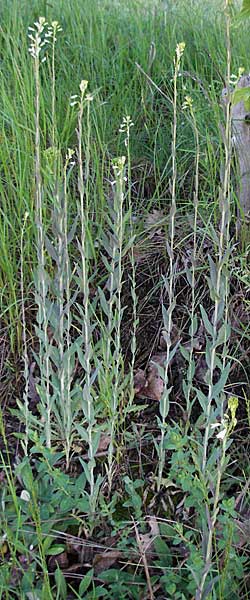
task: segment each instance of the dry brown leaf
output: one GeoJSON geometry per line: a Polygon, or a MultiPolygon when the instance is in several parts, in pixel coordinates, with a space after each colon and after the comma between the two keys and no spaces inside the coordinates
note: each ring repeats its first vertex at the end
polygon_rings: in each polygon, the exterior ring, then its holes
{"type": "Polygon", "coordinates": [[[53,555],[49,557],[48,564],[50,571],[54,571],[58,567],[58,565],[61,570],[65,570],[69,566],[69,562],[68,555],[66,551],[63,552],[57,555],[53,555]]]}
{"type": "Polygon", "coordinates": [[[30,565],[31,559],[22,554],[18,557],[19,566],[15,565],[12,566],[10,572],[10,583],[13,587],[17,587],[21,581],[25,572],[27,571],[30,565]]]}
{"type": "Polygon", "coordinates": [[[94,570],[95,575],[97,575],[104,571],[108,569],[120,558],[121,558],[122,554],[119,550],[113,550],[99,554],[96,554],[94,558],[93,564],[94,570]]]}
{"type": "Polygon", "coordinates": [[[110,435],[111,434],[103,433],[102,432],[100,439],[97,452],[101,452],[107,450],[108,446],[109,448],[111,438],[110,435]]]}
{"type": "Polygon", "coordinates": [[[94,546],[89,543],[87,539],[82,539],[69,535],[67,538],[67,550],[72,562],[72,557],[77,557],[77,561],[82,564],[88,563],[92,563],[94,552],[94,546]]]}
{"type": "Polygon", "coordinates": [[[163,391],[164,387],[164,383],[159,374],[154,372],[154,373],[151,372],[148,378],[148,385],[146,389],[147,391],[147,397],[152,399],[153,400],[160,401],[163,391]]]}
{"type": "Polygon", "coordinates": [[[140,369],[138,369],[134,377],[134,391],[136,395],[140,393],[142,389],[146,387],[147,385],[147,380],[146,375],[144,370],[140,369]]]}
{"type": "Polygon", "coordinates": [[[151,360],[146,374],[142,369],[138,369],[134,379],[134,385],[135,395],[146,398],[150,398],[150,400],[156,400],[158,403],[161,398],[164,386],[164,383],[158,372],[157,364],[163,368],[166,360],[166,352],[162,352],[154,355],[151,360]]]}
{"type": "Polygon", "coordinates": [[[164,387],[164,383],[162,379],[159,374],[157,364],[164,368],[166,357],[166,353],[162,352],[157,354],[153,356],[148,367],[147,374],[141,369],[138,370],[135,376],[134,381],[134,385],[135,395],[151,399],[151,400],[160,401],[163,391],[164,387]]]}
{"type": "Polygon", "coordinates": [[[157,365],[163,368],[165,365],[167,354],[163,352],[153,355],[148,368],[148,379],[147,377],[148,384],[147,388],[151,398],[155,400],[160,401],[163,391],[164,387],[164,383],[162,378],[160,377],[157,365]]]}
{"type": "Polygon", "coordinates": [[[150,528],[151,532],[144,534],[140,534],[140,538],[141,550],[142,548],[144,554],[148,555],[148,559],[152,553],[154,549],[154,539],[160,535],[159,526],[157,522],[157,520],[155,516],[151,516],[148,521],[150,528]]]}
{"type": "Polygon", "coordinates": [[[157,366],[155,365],[158,365],[162,367],[164,367],[166,362],[167,357],[167,353],[165,352],[159,352],[151,357],[149,367],[151,370],[155,370],[158,372],[157,366]]]}
{"type": "Polygon", "coordinates": [[[29,369],[29,391],[28,391],[30,402],[30,409],[33,410],[35,409],[37,405],[40,401],[40,397],[37,391],[36,386],[36,380],[34,376],[34,371],[36,366],[36,362],[32,362],[29,369]]]}
{"type": "Polygon", "coordinates": [[[145,219],[145,227],[148,228],[154,227],[157,226],[157,228],[159,224],[163,224],[163,222],[166,217],[164,214],[163,210],[153,209],[153,211],[149,213],[145,219]]]}
{"type": "Polygon", "coordinates": [[[235,544],[236,547],[239,548],[243,547],[244,545],[249,544],[250,536],[250,519],[246,519],[242,521],[237,519],[234,520],[237,528],[237,538],[238,538],[235,544]]]}

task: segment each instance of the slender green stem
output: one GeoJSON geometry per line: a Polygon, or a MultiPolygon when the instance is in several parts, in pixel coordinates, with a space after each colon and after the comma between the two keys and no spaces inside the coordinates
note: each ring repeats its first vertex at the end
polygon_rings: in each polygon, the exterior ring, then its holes
{"type": "MultiPolygon", "coordinates": [[[[231,148],[231,115],[229,93],[227,95],[225,142],[225,169],[221,202],[221,216],[218,255],[215,302],[213,324],[213,334],[211,352],[210,372],[208,396],[207,411],[206,417],[207,421],[204,438],[204,445],[202,465],[202,472],[205,477],[207,466],[208,443],[211,429],[211,413],[213,397],[213,381],[217,347],[216,340],[217,336],[219,308],[221,300],[225,300],[224,315],[224,322],[227,323],[228,317],[228,298],[229,284],[227,270],[225,268],[225,290],[221,289],[223,270],[225,266],[224,254],[228,247],[229,239],[229,228],[230,220],[229,216],[230,208],[230,200],[229,196],[230,184],[231,148]],[[226,298],[221,296],[225,294],[226,298]]],[[[220,491],[221,481],[226,455],[226,450],[227,434],[222,441],[222,447],[220,459],[218,460],[217,473],[211,516],[209,519],[209,528],[208,535],[204,533],[206,540],[205,565],[200,584],[196,592],[196,600],[202,600],[206,580],[211,567],[212,551],[213,549],[212,544],[219,507],[220,491]]],[[[225,0],[226,35],[227,47],[227,87],[229,92],[231,58],[230,29],[230,15],[229,8],[230,0],[225,0]]],[[[223,349],[223,369],[226,364],[227,344],[227,334],[225,334],[223,349]]],[[[223,402],[221,402],[221,418],[223,421],[224,413],[223,402]]],[[[208,514],[211,512],[207,506],[208,514]]]]}
{"type": "Polygon", "coordinates": [[[174,61],[174,72],[173,83],[174,87],[173,100],[172,146],[172,161],[171,204],[169,220],[169,234],[170,244],[166,245],[169,258],[169,274],[168,281],[165,279],[168,297],[168,309],[164,313],[164,322],[166,349],[166,355],[164,373],[164,387],[160,403],[161,425],[161,438],[159,446],[159,461],[157,486],[159,491],[161,487],[163,471],[165,463],[165,452],[164,445],[166,426],[166,420],[169,409],[169,394],[168,375],[170,363],[170,356],[172,343],[171,339],[172,325],[172,316],[175,304],[174,291],[174,281],[175,277],[174,270],[174,249],[175,227],[176,205],[177,162],[176,154],[177,144],[177,100],[178,94],[177,85],[178,75],[180,67],[181,59],[185,47],[185,43],[179,43],[176,48],[176,53],[174,61]]]}
{"type": "Polygon", "coordinates": [[[39,325],[42,325],[43,331],[43,342],[40,338],[40,353],[41,375],[46,387],[45,398],[46,396],[46,407],[44,411],[46,443],[47,447],[51,447],[51,414],[50,391],[50,368],[49,351],[48,328],[48,320],[46,312],[46,300],[45,263],[44,234],[42,196],[41,159],[40,119],[40,51],[44,44],[41,40],[41,35],[44,30],[45,23],[43,18],[40,18],[37,27],[37,31],[33,37],[33,44],[30,49],[34,60],[35,94],[35,171],[36,193],[36,215],[37,237],[38,284],[39,309],[38,312],[39,325]]]}
{"type": "Polygon", "coordinates": [[[29,414],[29,367],[28,350],[26,328],[25,304],[24,291],[24,283],[23,262],[24,252],[23,243],[24,233],[28,216],[28,213],[25,213],[23,226],[21,232],[21,242],[20,246],[21,254],[21,279],[20,283],[21,293],[22,320],[22,329],[23,347],[24,375],[25,384],[24,393],[24,401],[25,423],[25,438],[22,444],[25,456],[29,455],[28,454],[29,434],[29,421],[30,423],[29,414]]]}
{"type": "Polygon", "coordinates": [[[192,256],[191,279],[190,283],[191,285],[191,303],[190,326],[190,344],[189,361],[187,375],[186,403],[187,407],[186,424],[186,432],[190,425],[190,419],[192,406],[190,401],[193,384],[193,361],[194,347],[195,325],[195,312],[196,308],[195,293],[195,285],[196,281],[195,278],[197,254],[197,225],[198,215],[199,193],[199,167],[200,153],[199,134],[197,126],[196,119],[193,108],[191,97],[186,97],[186,100],[184,104],[184,108],[189,108],[195,139],[195,179],[194,202],[194,212],[193,235],[193,252],[192,256]]]}
{"type": "MultiPolygon", "coordinates": [[[[122,275],[123,271],[122,266],[123,234],[123,210],[124,194],[123,190],[124,184],[124,171],[125,157],[121,157],[113,161],[115,176],[114,219],[115,217],[114,228],[114,233],[116,241],[113,246],[113,266],[110,275],[114,286],[114,278],[116,272],[116,289],[114,295],[115,314],[110,312],[110,341],[113,328],[113,320],[115,324],[115,345],[113,361],[114,363],[114,381],[111,399],[111,413],[110,418],[111,422],[110,435],[110,441],[108,453],[108,472],[109,488],[111,491],[112,479],[113,453],[118,413],[119,403],[119,391],[121,363],[121,305],[122,275]]],[[[111,298],[111,290],[110,292],[110,300],[111,298]]]]}
{"type": "MultiPolygon", "coordinates": [[[[89,276],[87,246],[87,228],[88,208],[85,204],[86,195],[85,194],[86,190],[84,181],[82,148],[83,136],[83,130],[82,126],[84,103],[84,98],[88,83],[87,81],[83,80],[80,85],[80,97],[78,119],[78,154],[79,176],[80,213],[81,227],[81,239],[80,243],[81,261],[82,288],[83,294],[83,330],[85,365],[85,380],[83,392],[83,411],[87,420],[88,426],[87,430],[88,438],[88,449],[90,477],[90,501],[92,513],[94,512],[95,496],[95,483],[94,470],[95,466],[93,442],[93,429],[95,420],[93,402],[91,391],[91,367],[92,347],[90,327],[89,300],[89,276]]],[[[88,111],[88,141],[90,138],[90,116],[88,111]]],[[[89,177],[89,159],[86,168],[89,177]]],[[[89,100],[87,100],[87,106],[89,112],[89,100]]],[[[88,158],[90,150],[88,146],[88,158]]]]}

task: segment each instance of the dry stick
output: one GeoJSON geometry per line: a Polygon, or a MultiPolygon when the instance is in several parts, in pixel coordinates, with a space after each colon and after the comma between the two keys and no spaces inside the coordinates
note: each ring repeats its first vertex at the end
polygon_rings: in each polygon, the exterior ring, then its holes
{"type": "Polygon", "coordinates": [[[183,76],[188,77],[197,83],[200,87],[201,91],[202,91],[204,96],[211,106],[213,106],[212,100],[211,99],[206,89],[203,84],[202,80],[194,74],[191,72],[183,70],[181,73],[183,76]]]}
{"type": "Polygon", "coordinates": [[[162,91],[160,87],[157,86],[157,85],[152,79],[142,68],[136,61],[135,64],[138,69],[147,79],[150,83],[172,106],[172,102],[170,98],[162,91]]]}
{"type": "MultiPolygon", "coordinates": [[[[234,143],[234,147],[236,152],[239,169],[240,180],[238,218],[238,230],[242,226],[242,231],[241,236],[242,242],[246,241],[247,229],[247,219],[250,215],[250,138],[249,134],[250,130],[249,115],[249,111],[245,109],[244,101],[241,101],[235,104],[233,102],[232,113],[232,120],[234,143]],[[245,219],[245,223],[241,224],[239,223],[245,219]]],[[[236,87],[236,92],[246,87],[249,88],[250,82],[250,78],[249,74],[244,76],[240,77],[236,87]]]]}
{"type": "Polygon", "coordinates": [[[141,556],[141,557],[144,567],[149,593],[150,600],[154,600],[154,595],[151,583],[149,571],[145,552],[143,549],[138,530],[137,526],[133,518],[131,519],[133,519],[136,536],[136,539],[141,556]]]}

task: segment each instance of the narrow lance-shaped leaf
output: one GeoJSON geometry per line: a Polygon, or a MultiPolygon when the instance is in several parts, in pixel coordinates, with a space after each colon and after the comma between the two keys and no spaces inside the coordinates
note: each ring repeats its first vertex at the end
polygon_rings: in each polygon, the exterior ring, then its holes
{"type": "Polygon", "coordinates": [[[160,412],[163,422],[165,422],[169,412],[169,397],[172,390],[172,387],[171,387],[167,389],[164,389],[161,400],[160,401],[160,406],[159,408],[160,412]]]}
{"type": "Polygon", "coordinates": [[[104,313],[108,318],[110,314],[110,305],[108,301],[107,301],[104,293],[102,289],[100,288],[98,288],[99,297],[100,301],[101,307],[104,313]]]}
{"type": "Polygon", "coordinates": [[[55,248],[49,239],[48,236],[45,236],[45,243],[46,249],[50,257],[58,264],[58,256],[57,252],[55,248]]]}
{"type": "Polygon", "coordinates": [[[205,415],[207,411],[208,400],[206,396],[200,391],[202,390],[195,389],[196,393],[197,393],[197,397],[199,401],[201,407],[204,413],[205,415]]]}
{"type": "Polygon", "coordinates": [[[197,314],[194,315],[189,327],[189,335],[191,336],[192,334],[195,335],[197,331],[198,327],[198,321],[197,314]]]}
{"type": "Polygon", "coordinates": [[[210,255],[208,257],[210,269],[210,276],[212,285],[214,288],[215,290],[217,283],[217,268],[215,263],[210,255]]]}
{"type": "Polygon", "coordinates": [[[202,316],[202,320],[208,334],[209,334],[212,338],[214,333],[213,329],[213,326],[211,322],[209,320],[206,312],[202,305],[200,305],[201,314],[202,316]]]}
{"type": "Polygon", "coordinates": [[[219,380],[213,387],[213,398],[216,399],[224,389],[230,371],[231,365],[230,363],[227,364],[219,380]]]}

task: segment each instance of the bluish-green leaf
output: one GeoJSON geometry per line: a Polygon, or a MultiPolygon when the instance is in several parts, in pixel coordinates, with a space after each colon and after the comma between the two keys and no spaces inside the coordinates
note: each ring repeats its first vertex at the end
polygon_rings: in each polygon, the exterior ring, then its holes
{"type": "Polygon", "coordinates": [[[189,327],[189,335],[195,335],[197,331],[198,327],[198,319],[196,313],[193,317],[193,319],[189,327]]]}
{"type": "Polygon", "coordinates": [[[79,594],[82,595],[86,592],[90,585],[93,579],[94,570],[92,569],[90,569],[86,574],[82,580],[79,587],[79,594]]]}
{"type": "Polygon", "coordinates": [[[57,586],[57,596],[62,600],[66,600],[67,596],[67,586],[65,578],[62,572],[58,566],[54,574],[55,579],[57,586]]]}
{"type": "Polygon", "coordinates": [[[196,389],[197,397],[199,401],[201,407],[204,413],[206,413],[207,409],[207,403],[208,401],[206,396],[201,391],[201,390],[196,389]]]}
{"type": "Polygon", "coordinates": [[[212,285],[214,289],[216,288],[217,278],[217,268],[215,263],[210,255],[208,255],[209,264],[210,268],[210,277],[212,285]]]}
{"type": "Polygon", "coordinates": [[[189,362],[190,358],[190,349],[185,348],[184,346],[180,345],[180,351],[184,359],[188,362],[189,362]]]}
{"type": "Polygon", "coordinates": [[[211,322],[209,321],[208,316],[205,310],[201,304],[200,307],[203,323],[206,329],[206,330],[211,337],[213,337],[214,332],[213,330],[213,326],[211,322]]]}
{"type": "Polygon", "coordinates": [[[63,551],[64,553],[65,548],[64,546],[57,545],[50,547],[47,551],[47,555],[51,556],[55,556],[61,554],[63,551]]]}
{"type": "Polygon", "coordinates": [[[163,569],[168,568],[172,566],[172,555],[170,551],[169,547],[163,539],[159,536],[157,536],[154,540],[154,547],[157,554],[159,558],[159,561],[157,561],[157,565],[163,568],[163,569]]]}
{"type": "Polygon", "coordinates": [[[216,399],[224,389],[230,371],[231,365],[229,362],[224,369],[221,376],[219,380],[213,387],[213,398],[216,399]]]}
{"type": "Polygon", "coordinates": [[[51,242],[47,236],[45,236],[45,243],[46,249],[50,257],[57,263],[58,263],[58,255],[56,250],[51,242]]]}
{"type": "Polygon", "coordinates": [[[107,301],[103,291],[100,287],[98,287],[98,291],[100,300],[101,307],[104,313],[108,318],[110,314],[110,305],[107,301]]]}

